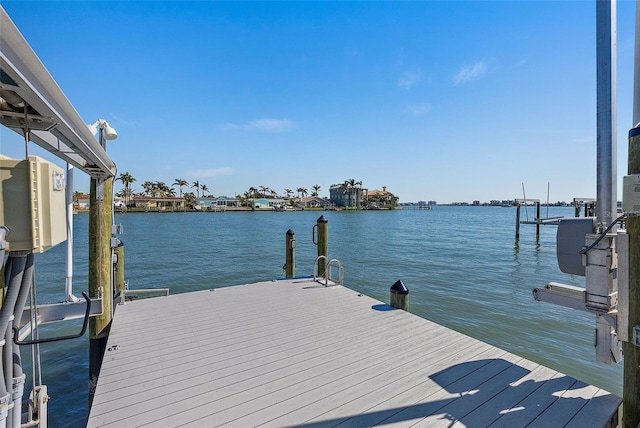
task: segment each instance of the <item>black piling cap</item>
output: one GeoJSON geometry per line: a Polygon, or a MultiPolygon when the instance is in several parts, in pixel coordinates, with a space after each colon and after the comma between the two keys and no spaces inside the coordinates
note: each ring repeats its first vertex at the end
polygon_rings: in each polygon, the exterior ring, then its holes
{"type": "Polygon", "coordinates": [[[390,292],[394,294],[398,294],[405,295],[409,294],[409,290],[407,288],[401,280],[397,280],[390,288],[390,292]]]}
{"type": "Polygon", "coordinates": [[[287,236],[295,235],[295,233],[292,229],[288,229],[288,231],[286,233],[287,236]]]}
{"type": "Polygon", "coordinates": [[[317,219],[317,223],[328,223],[328,220],[322,215],[317,219]]]}

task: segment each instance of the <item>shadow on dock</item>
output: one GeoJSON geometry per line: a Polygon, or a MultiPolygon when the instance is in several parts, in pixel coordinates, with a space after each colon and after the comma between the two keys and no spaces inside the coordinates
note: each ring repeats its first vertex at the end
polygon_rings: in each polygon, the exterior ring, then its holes
{"type": "MultiPolygon", "coordinates": [[[[467,427],[505,427],[526,426],[535,421],[536,426],[592,426],[595,421],[589,417],[596,408],[609,407],[615,401],[621,402],[618,397],[605,393],[599,396],[593,392],[597,389],[567,376],[562,375],[546,381],[536,381],[536,373],[521,366],[499,358],[471,361],[453,365],[425,378],[423,383],[412,391],[416,403],[410,406],[388,407],[390,403],[381,403],[364,413],[307,423],[297,426],[306,427],[349,426],[372,426],[408,422],[422,426],[455,426],[460,423],[467,427]],[[566,412],[567,400],[571,402],[570,406],[575,412],[566,412]],[[443,389],[428,387],[432,381],[443,389]],[[590,411],[579,413],[587,405],[590,411]],[[585,399],[585,393],[590,396],[590,400],[585,399]]],[[[617,412],[613,412],[610,421],[617,421],[617,412]]]]}

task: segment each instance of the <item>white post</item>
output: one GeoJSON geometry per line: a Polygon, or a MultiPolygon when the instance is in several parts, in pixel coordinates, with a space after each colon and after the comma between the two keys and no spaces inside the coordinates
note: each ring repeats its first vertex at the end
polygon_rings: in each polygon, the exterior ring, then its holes
{"type": "Polygon", "coordinates": [[[66,190],[66,212],[67,242],[66,271],[65,294],[67,302],[77,302],[79,299],[73,295],[72,276],[73,278],[73,194],[73,165],[67,163],[66,190]]]}

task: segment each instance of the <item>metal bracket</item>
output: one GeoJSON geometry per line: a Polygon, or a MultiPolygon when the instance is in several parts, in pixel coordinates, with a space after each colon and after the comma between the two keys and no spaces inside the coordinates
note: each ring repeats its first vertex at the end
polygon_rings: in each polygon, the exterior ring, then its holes
{"type": "Polygon", "coordinates": [[[25,341],[19,341],[19,329],[17,326],[13,327],[14,334],[13,341],[16,345],[29,345],[47,343],[66,340],[79,338],[83,336],[86,331],[88,324],[91,311],[91,300],[85,292],[82,292],[82,296],[84,297],[86,304],[86,310],[84,316],[83,324],[80,333],[72,335],[68,335],[48,338],[36,339],[25,341]]]}
{"type": "MultiPolygon", "coordinates": [[[[36,310],[37,323],[41,325],[49,323],[69,320],[82,318],[86,312],[87,300],[78,300],[80,301],[38,305],[36,310]]],[[[102,298],[94,298],[90,300],[90,316],[97,316],[102,314],[102,298]]],[[[29,327],[32,314],[30,308],[26,307],[18,324],[21,330],[29,327]]]]}
{"type": "Polygon", "coordinates": [[[104,201],[105,196],[104,185],[105,180],[104,177],[98,177],[100,178],[96,178],[96,183],[95,200],[98,201],[104,201]]]}
{"type": "Polygon", "coordinates": [[[112,232],[111,230],[112,235],[119,235],[124,233],[124,229],[122,224],[117,224],[119,225],[113,224],[112,227],[112,232]]]}
{"type": "Polygon", "coordinates": [[[638,325],[633,327],[633,343],[636,347],[640,347],[640,325],[639,327],[638,325]]]}
{"type": "Polygon", "coordinates": [[[586,296],[586,292],[584,288],[580,287],[563,284],[555,282],[551,282],[543,288],[535,288],[533,291],[533,296],[536,301],[541,301],[580,310],[587,310],[585,304],[586,296]]]}

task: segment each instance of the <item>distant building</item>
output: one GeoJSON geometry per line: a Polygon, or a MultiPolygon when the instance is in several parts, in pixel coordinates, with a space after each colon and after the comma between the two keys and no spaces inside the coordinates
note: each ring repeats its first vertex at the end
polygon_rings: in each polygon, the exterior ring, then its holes
{"type": "Polygon", "coordinates": [[[185,208],[185,197],[158,197],[146,196],[142,196],[133,196],[132,201],[136,207],[141,207],[147,210],[169,211],[182,210],[185,208]]]}
{"type": "Polygon", "coordinates": [[[329,201],[339,207],[356,207],[360,204],[362,204],[366,196],[367,190],[360,185],[353,187],[348,187],[343,184],[335,184],[329,187],[329,195],[330,193],[329,201]]]}
{"type": "Polygon", "coordinates": [[[77,208],[82,209],[88,209],[90,205],[90,195],[88,194],[82,194],[77,197],[77,208]]]}
{"type": "Polygon", "coordinates": [[[387,187],[383,185],[383,190],[374,190],[368,191],[366,196],[365,203],[367,208],[387,208],[396,207],[397,205],[398,198],[390,192],[386,191],[387,187]]]}
{"type": "Polygon", "coordinates": [[[215,207],[216,205],[216,199],[212,197],[197,197],[195,200],[194,208],[197,210],[205,211],[210,209],[211,207],[215,207]]]}
{"type": "Polygon", "coordinates": [[[279,198],[259,198],[254,200],[253,204],[256,209],[274,209],[274,207],[284,206],[286,202],[285,199],[279,198]]]}
{"type": "Polygon", "coordinates": [[[331,202],[329,200],[315,196],[312,196],[299,199],[298,202],[299,205],[304,208],[323,208],[331,205],[331,202]]]}
{"type": "Polygon", "coordinates": [[[236,207],[240,206],[240,202],[238,199],[225,196],[219,196],[219,197],[215,199],[215,205],[219,207],[236,207]]]}

